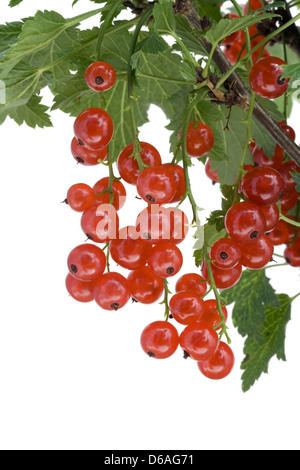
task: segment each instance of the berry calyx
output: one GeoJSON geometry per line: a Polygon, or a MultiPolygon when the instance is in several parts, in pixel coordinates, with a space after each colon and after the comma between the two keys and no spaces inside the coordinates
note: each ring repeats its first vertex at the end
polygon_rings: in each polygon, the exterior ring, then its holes
{"type": "Polygon", "coordinates": [[[114,68],[107,62],[98,61],[93,63],[86,69],[85,76],[85,80],[88,86],[92,89],[98,92],[102,92],[111,89],[114,85],[116,81],[116,72],[114,68]]]}
{"type": "Polygon", "coordinates": [[[265,231],[265,226],[266,224],[264,216],[258,205],[246,202],[239,202],[231,207],[226,214],[225,219],[225,226],[228,233],[231,238],[239,242],[245,242],[253,240],[262,236],[265,231]]]}
{"type": "Polygon", "coordinates": [[[158,359],[164,359],[169,357],[174,354],[178,347],[179,343],[179,337],[178,333],[176,329],[171,323],[164,321],[157,321],[148,325],[143,331],[141,335],[141,344],[142,348],[146,354],[150,357],[158,359]]]}
{"type": "Polygon", "coordinates": [[[210,252],[210,256],[213,265],[219,268],[225,269],[229,269],[234,267],[239,263],[241,258],[241,254],[240,249],[238,245],[235,241],[228,238],[222,238],[215,242],[212,246],[210,252]]]}
{"type": "Polygon", "coordinates": [[[180,270],[182,266],[183,262],[183,257],[181,252],[177,246],[171,243],[166,242],[157,245],[152,248],[149,255],[148,260],[148,265],[151,270],[157,277],[166,278],[176,275],[180,270]]]}
{"type": "Polygon", "coordinates": [[[287,65],[281,58],[270,56],[268,57],[264,57],[257,61],[250,70],[249,79],[252,90],[261,97],[269,99],[274,99],[283,95],[287,91],[289,79],[282,77],[283,71],[282,65],[287,65]]]}

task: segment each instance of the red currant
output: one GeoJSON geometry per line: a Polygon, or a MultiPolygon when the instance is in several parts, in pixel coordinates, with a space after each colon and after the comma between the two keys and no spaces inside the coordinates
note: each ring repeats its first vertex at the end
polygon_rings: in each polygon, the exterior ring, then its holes
{"type": "Polygon", "coordinates": [[[207,289],[207,283],[206,283],[204,278],[200,275],[195,273],[187,273],[189,274],[185,274],[178,279],[176,283],[175,289],[177,293],[183,291],[189,291],[194,293],[198,296],[200,297],[204,295],[206,293],[207,289]]]}
{"type": "Polygon", "coordinates": [[[262,235],[260,238],[254,241],[244,243],[240,243],[241,255],[241,262],[243,266],[249,269],[255,270],[264,268],[268,264],[272,258],[274,250],[274,246],[271,241],[266,235],[262,235]]]}
{"type": "Polygon", "coordinates": [[[198,362],[199,369],[204,376],[210,379],[214,380],[218,380],[223,379],[228,376],[231,372],[234,366],[235,360],[233,353],[230,347],[224,342],[220,342],[219,346],[211,358],[204,362],[198,362]]]}
{"type": "Polygon", "coordinates": [[[80,183],[74,185],[68,190],[67,197],[66,201],[73,210],[77,212],[83,212],[88,209],[94,204],[95,200],[95,196],[93,191],[91,187],[85,184],[80,183]]]}
{"type": "Polygon", "coordinates": [[[149,267],[154,274],[159,277],[164,278],[170,277],[176,275],[180,270],[182,266],[183,262],[183,257],[181,252],[177,246],[171,243],[166,242],[157,245],[152,248],[150,254],[148,258],[148,263],[149,267]]]}
{"type": "Polygon", "coordinates": [[[108,145],[112,138],[114,129],[113,122],[109,114],[105,110],[98,108],[90,108],[80,113],[76,119],[74,125],[74,133],[79,142],[86,146],[88,149],[95,150],[102,149],[108,145]]]}
{"type": "Polygon", "coordinates": [[[300,267],[300,238],[296,238],[296,239],[293,244],[287,247],[284,252],[284,256],[286,260],[287,263],[294,267],[300,267]]]}
{"type": "Polygon", "coordinates": [[[265,232],[269,232],[270,231],[275,227],[279,220],[280,215],[279,210],[277,204],[272,204],[268,205],[264,205],[260,206],[260,209],[263,213],[266,221],[265,232]]]}
{"type": "Polygon", "coordinates": [[[163,293],[164,289],[164,284],[163,279],[159,278],[152,273],[148,266],[145,266],[130,272],[128,279],[130,291],[132,296],[135,300],[144,304],[150,304],[158,301],[163,293]]]}
{"type": "Polygon", "coordinates": [[[268,232],[267,235],[269,239],[274,246],[278,246],[288,242],[289,240],[289,232],[288,225],[285,221],[281,220],[280,219],[272,231],[268,232]]]}
{"type": "Polygon", "coordinates": [[[111,241],[109,247],[112,258],[118,265],[127,269],[132,270],[143,267],[146,263],[149,254],[150,246],[146,241],[140,238],[132,237],[132,235],[135,231],[135,227],[128,226],[121,229],[119,232],[117,239],[111,241]]]}
{"type": "MultiPolygon", "coordinates": [[[[222,41],[222,45],[231,45],[239,41],[241,37],[241,31],[237,31],[228,36],[222,41]]],[[[228,16],[229,19],[239,18],[239,16],[235,14],[230,13],[228,16]]]]}
{"type": "Polygon", "coordinates": [[[70,273],[75,277],[83,281],[93,281],[100,277],[104,273],[106,266],[106,257],[102,249],[94,245],[90,244],[84,244],[80,245],[73,249],[69,255],[67,263],[70,273]]]}
{"type": "MultiPolygon", "coordinates": [[[[93,190],[95,194],[96,200],[96,204],[110,204],[110,194],[108,190],[110,178],[109,177],[105,177],[100,180],[94,185],[93,190]]],[[[121,181],[114,180],[112,185],[113,197],[112,204],[118,212],[124,205],[126,201],[126,190],[124,186],[121,181]]]]}
{"type": "Polygon", "coordinates": [[[149,167],[144,169],[138,178],[137,183],[137,190],[139,195],[149,204],[162,204],[171,202],[175,195],[176,191],[176,181],[171,170],[168,167],[160,165],[155,167],[149,167]]]}
{"type": "Polygon", "coordinates": [[[239,242],[246,242],[260,237],[265,231],[265,219],[263,214],[259,207],[251,203],[245,202],[240,202],[235,204],[230,208],[225,217],[225,227],[230,237],[239,242]]]}
{"type": "Polygon", "coordinates": [[[261,0],[250,0],[250,2],[248,2],[244,5],[243,10],[243,14],[245,15],[249,12],[254,10],[258,10],[262,8],[263,6],[263,4],[261,0]]]}
{"type": "Polygon", "coordinates": [[[93,63],[86,69],[85,76],[85,80],[88,86],[92,89],[98,92],[102,92],[111,89],[114,85],[116,81],[116,72],[114,68],[109,64],[105,62],[99,61],[93,63]]]}
{"type": "Polygon", "coordinates": [[[179,165],[175,165],[167,163],[162,165],[167,167],[171,170],[176,183],[176,190],[175,194],[173,198],[170,202],[172,203],[179,202],[181,201],[186,192],[186,188],[185,177],[183,168],[179,165]]]}
{"type": "MultiPolygon", "coordinates": [[[[118,169],[120,175],[124,181],[130,184],[136,185],[140,172],[138,163],[133,153],[134,151],[134,144],[129,144],[119,154],[117,163],[118,169]]],[[[158,166],[162,163],[160,154],[155,147],[148,143],[144,142],[140,142],[141,149],[140,154],[142,160],[145,165],[151,167],[158,166]]]]}
{"type": "Polygon", "coordinates": [[[101,161],[105,161],[107,157],[107,146],[99,150],[91,150],[87,148],[82,144],[79,143],[78,139],[74,137],[71,144],[71,152],[75,160],[79,163],[85,166],[93,166],[98,165],[101,161]]]}
{"type": "Polygon", "coordinates": [[[240,261],[241,257],[241,253],[238,244],[234,240],[227,238],[222,238],[215,242],[212,246],[210,252],[210,257],[214,266],[224,269],[228,269],[232,268],[237,265],[240,261]]]}
{"type": "Polygon", "coordinates": [[[299,192],[294,189],[295,190],[286,190],[284,189],[282,197],[280,199],[281,210],[283,214],[285,214],[290,210],[295,207],[298,202],[299,198],[299,192]]]}
{"type": "Polygon", "coordinates": [[[196,123],[191,122],[188,127],[187,138],[186,142],[187,146],[187,152],[190,157],[195,157],[199,158],[207,154],[212,148],[214,144],[214,134],[211,128],[206,124],[197,120],[196,123]]]}
{"type": "MultiPolygon", "coordinates": [[[[234,286],[240,280],[242,273],[242,266],[240,262],[237,265],[230,269],[224,269],[218,268],[211,264],[212,272],[215,284],[218,289],[226,289],[234,286]]],[[[208,271],[206,262],[203,262],[202,267],[202,274],[205,279],[208,279],[208,271]]],[[[208,280],[209,284],[211,282],[208,280]]]]}
{"type": "Polygon", "coordinates": [[[184,325],[188,325],[195,322],[200,319],[203,313],[203,307],[204,301],[198,297],[195,293],[187,291],[183,291],[175,294],[171,297],[169,305],[171,314],[175,320],[179,323],[184,325]]]}
{"type": "Polygon", "coordinates": [[[207,159],[207,161],[205,165],[205,172],[208,178],[210,179],[215,183],[219,182],[219,177],[218,179],[217,171],[211,169],[211,160],[209,159],[207,159]]]}
{"type": "Polygon", "coordinates": [[[272,168],[264,167],[256,167],[244,175],[242,183],[242,189],[244,194],[248,201],[258,205],[266,205],[276,203],[282,194],[284,185],[282,177],[277,171],[272,168]]]}
{"type": "Polygon", "coordinates": [[[259,166],[268,167],[278,170],[283,161],[284,157],[284,153],[281,147],[277,145],[276,145],[275,149],[274,154],[271,159],[264,153],[262,149],[257,146],[255,146],[252,153],[253,153],[253,157],[254,163],[255,163],[259,166]]]}
{"type": "Polygon", "coordinates": [[[284,182],[284,188],[286,191],[290,191],[295,189],[296,187],[296,183],[292,176],[293,176],[294,172],[300,172],[300,167],[293,161],[286,161],[286,162],[282,164],[278,170],[278,171],[282,177],[284,182]]]}
{"type": "Polygon", "coordinates": [[[88,239],[93,241],[97,243],[105,243],[113,239],[116,239],[119,228],[119,218],[117,213],[114,207],[109,205],[94,205],[85,211],[82,215],[81,222],[81,226],[83,231],[86,235],[88,239]]]}
{"type": "Polygon", "coordinates": [[[157,359],[162,359],[167,358],[174,354],[178,347],[179,343],[179,336],[177,331],[175,327],[171,324],[165,321],[157,321],[148,325],[143,331],[141,335],[141,345],[143,350],[149,357],[153,357],[157,359]]]}
{"type": "MultiPolygon", "coordinates": [[[[221,317],[219,312],[218,310],[217,301],[214,299],[205,300],[203,305],[204,311],[202,316],[201,319],[203,322],[208,324],[212,327],[217,331],[217,330],[221,329],[222,325],[220,325],[221,321],[221,317]]],[[[224,316],[225,324],[226,322],[228,317],[228,313],[227,309],[225,305],[221,305],[221,309],[224,316]]]]}
{"type": "Polygon", "coordinates": [[[94,300],[94,282],[90,281],[82,281],[74,277],[69,273],[66,278],[66,288],[70,296],[76,300],[85,303],[90,302],[94,300]]]}
{"type": "Polygon", "coordinates": [[[180,345],[185,352],[189,356],[193,359],[197,361],[204,361],[209,359],[213,355],[217,348],[219,340],[218,335],[214,329],[210,325],[203,322],[204,321],[200,321],[191,324],[186,327],[182,332],[179,339],[180,345]]]}
{"type": "Polygon", "coordinates": [[[289,79],[285,78],[282,78],[283,70],[281,66],[287,64],[282,59],[270,56],[268,57],[263,57],[254,64],[250,71],[249,78],[251,87],[256,94],[267,99],[273,99],[283,95],[287,91],[289,79]]]}
{"type": "Polygon", "coordinates": [[[279,126],[283,129],[290,138],[295,141],[296,137],[296,134],[294,129],[290,126],[285,123],[285,121],[282,121],[278,122],[279,126]]]}
{"type": "Polygon", "coordinates": [[[126,278],[120,274],[116,272],[109,272],[101,275],[95,283],[94,291],[95,299],[98,305],[103,309],[108,310],[112,310],[116,311],[125,306],[130,298],[130,291],[128,282],[126,278]]]}

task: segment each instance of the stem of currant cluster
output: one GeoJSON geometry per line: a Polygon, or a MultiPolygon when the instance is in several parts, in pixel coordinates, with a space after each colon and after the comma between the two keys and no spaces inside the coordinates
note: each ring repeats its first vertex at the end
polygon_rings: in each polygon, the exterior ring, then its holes
{"type": "Polygon", "coordinates": [[[164,312],[165,321],[168,321],[169,319],[170,312],[169,303],[169,297],[168,297],[170,292],[168,286],[168,282],[166,278],[163,279],[164,285],[164,299],[162,303],[163,304],[165,305],[165,314],[164,312]]]}
{"type": "MultiPolygon", "coordinates": [[[[245,34],[245,38],[246,46],[247,53],[249,53],[251,49],[251,40],[248,27],[244,30],[245,34]]],[[[231,1],[235,8],[238,14],[241,18],[244,16],[241,8],[237,2],[236,0],[231,0],[231,1]]],[[[252,59],[251,55],[249,59],[250,65],[253,65],[252,59]]],[[[249,4],[250,6],[250,3],[249,4]]]]}

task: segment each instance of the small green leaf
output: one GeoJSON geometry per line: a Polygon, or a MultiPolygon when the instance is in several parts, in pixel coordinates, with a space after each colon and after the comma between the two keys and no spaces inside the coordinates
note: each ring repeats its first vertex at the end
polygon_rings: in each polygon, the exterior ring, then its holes
{"type": "Polygon", "coordinates": [[[27,103],[12,108],[8,108],[0,105],[0,125],[4,122],[7,117],[9,117],[14,120],[17,124],[21,125],[25,123],[30,127],[34,128],[37,127],[51,127],[52,125],[49,115],[47,114],[48,108],[47,106],[40,104],[41,97],[37,96],[32,96],[27,103]]]}
{"type": "Polygon", "coordinates": [[[14,7],[20,4],[23,0],[10,0],[9,6],[12,7],[14,7]]]}
{"type": "Polygon", "coordinates": [[[173,3],[168,0],[159,0],[159,2],[154,4],[153,14],[155,22],[154,25],[155,31],[158,33],[162,33],[173,32],[176,27],[176,23],[174,18],[173,7],[173,3]]]}
{"type": "Polygon", "coordinates": [[[170,49],[170,46],[163,40],[161,36],[159,36],[154,30],[150,35],[150,36],[146,38],[139,42],[137,48],[136,47],[136,52],[141,51],[146,54],[156,54],[160,52],[165,52],[165,51],[170,49]]]}

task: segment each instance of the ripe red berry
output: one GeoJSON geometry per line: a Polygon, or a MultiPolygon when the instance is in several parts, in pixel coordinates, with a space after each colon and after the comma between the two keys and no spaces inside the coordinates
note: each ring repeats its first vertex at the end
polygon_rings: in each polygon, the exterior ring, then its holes
{"type": "Polygon", "coordinates": [[[285,121],[282,121],[278,122],[279,126],[283,129],[290,138],[295,141],[296,137],[296,134],[294,129],[290,126],[285,123],[285,121]]]}
{"type": "Polygon", "coordinates": [[[179,323],[184,325],[188,325],[197,321],[200,320],[203,313],[203,307],[204,301],[198,297],[195,293],[187,291],[183,291],[175,294],[171,298],[169,303],[170,311],[174,319],[179,323]]]}
{"type": "Polygon", "coordinates": [[[219,340],[218,335],[214,329],[210,325],[203,322],[204,321],[200,321],[191,324],[186,327],[182,332],[180,336],[180,345],[185,352],[193,359],[197,361],[204,361],[209,359],[213,355],[217,348],[219,340]]]}
{"type": "Polygon", "coordinates": [[[282,194],[283,188],[284,186],[282,177],[277,171],[272,168],[264,167],[256,167],[244,175],[242,182],[242,190],[248,201],[258,205],[266,205],[276,203],[282,194]]]}
{"type": "Polygon", "coordinates": [[[111,89],[114,85],[116,81],[116,72],[114,68],[108,63],[100,61],[92,63],[86,70],[85,75],[85,80],[88,86],[92,89],[98,92],[102,92],[111,89]]]}
{"type": "Polygon", "coordinates": [[[214,144],[214,134],[211,128],[206,124],[197,120],[195,124],[193,122],[189,123],[186,142],[187,146],[187,152],[190,157],[195,157],[199,158],[207,154],[212,148],[214,144]]]}
{"type": "Polygon", "coordinates": [[[128,226],[121,229],[118,234],[116,239],[111,241],[109,247],[111,256],[114,261],[119,265],[127,269],[132,270],[143,267],[146,263],[148,258],[150,247],[148,243],[140,238],[132,237],[135,231],[135,227],[128,226]]]}
{"type": "Polygon", "coordinates": [[[210,179],[215,183],[219,182],[219,177],[218,179],[217,171],[211,169],[211,160],[209,159],[207,159],[207,161],[205,165],[205,172],[208,178],[210,179]]]}
{"type": "Polygon", "coordinates": [[[239,242],[246,242],[260,237],[265,231],[265,219],[263,214],[259,207],[251,203],[245,202],[239,202],[230,208],[225,217],[225,227],[230,237],[239,242]]]}
{"type": "Polygon", "coordinates": [[[181,201],[186,192],[186,186],[184,172],[183,168],[179,165],[175,165],[169,163],[165,164],[162,165],[168,167],[171,171],[175,180],[176,186],[176,190],[175,194],[173,198],[170,202],[172,203],[179,202],[181,201]]]}
{"type": "Polygon", "coordinates": [[[238,244],[234,240],[227,238],[222,238],[215,242],[212,246],[210,252],[210,256],[213,265],[219,268],[225,269],[229,269],[234,267],[240,262],[241,254],[238,244]]]}
{"type": "Polygon", "coordinates": [[[284,188],[286,191],[290,191],[295,189],[296,187],[296,183],[292,176],[296,172],[300,172],[300,167],[293,161],[286,161],[279,167],[278,171],[283,179],[284,183],[284,188]]]}
{"type": "Polygon", "coordinates": [[[171,170],[168,167],[160,165],[155,167],[149,167],[143,170],[143,171],[138,178],[137,183],[137,190],[139,195],[143,199],[149,204],[163,204],[171,202],[175,195],[176,191],[176,182],[171,170]]]}
{"type": "Polygon", "coordinates": [[[85,166],[93,166],[98,165],[101,161],[105,161],[107,157],[107,146],[99,150],[91,150],[85,147],[84,145],[80,143],[76,137],[73,137],[71,145],[71,152],[75,160],[79,163],[85,166]]]}
{"type": "Polygon", "coordinates": [[[143,267],[136,269],[129,274],[128,279],[130,291],[132,296],[135,300],[144,304],[150,304],[158,301],[163,293],[164,289],[164,284],[163,279],[156,277],[147,265],[143,267]]]}
{"type": "Polygon", "coordinates": [[[176,284],[175,289],[177,293],[183,291],[189,291],[194,293],[198,296],[200,297],[204,295],[206,293],[207,289],[207,284],[202,276],[196,273],[188,273],[183,275],[177,280],[176,284]]]}
{"type": "Polygon", "coordinates": [[[149,267],[154,274],[159,277],[164,278],[170,277],[176,275],[180,270],[182,266],[183,262],[183,257],[181,252],[177,246],[171,243],[165,242],[152,247],[148,259],[148,263],[149,267]]]}
{"type": "MultiPolygon", "coordinates": [[[[201,319],[203,322],[208,324],[212,327],[217,331],[217,330],[221,329],[222,325],[220,325],[221,321],[221,317],[219,312],[218,310],[217,301],[214,299],[210,299],[205,301],[204,302],[203,308],[204,310],[201,319]]],[[[228,313],[227,309],[225,305],[222,305],[221,309],[224,316],[225,324],[226,322],[228,317],[228,313]]]]}
{"type": "Polygon", "coordinates": [[[97,243],[105,243],[113,239],[116,239],[119,228],[119,218],[117,213],[114,207],[110,205],[93,205],[82,214],[81,223],[81,227],[83,231],[86,235],[88,239],[93,241],[97,243]]]}
{"type": "Polygon", "coordinates": [[[114,129],[113,122],[109,114],[105,110],[98,108],[89,108],[79,114],[74,123],[74,134],[81,144],[82,142],[88,149],[95,150],[102,149],[108,145],[112,138],[114,129]]]}
{"type": "Polygon", "coordinates": [[[282,77],[283,69],[281,66],[287,64],[282,59],[270,56],[268,57],[263,57],[254,64],[250,71],[249,78],[251,87],[255,93],[264,98],[273,99],[283,95],[287,91],[289,79],[282,77]]]}
{"type": "Polygon", "coordinates": [[[284,221],[283,220],[279,220],[274,229],[267,233],[267,236],[274,246],[278,246],[288,242],[289,240],[289,233],[288,224],[284,221]]]}
{"type": "Polygon", "coordinates": [[[269,167],[278,170],[282,163],[284,158],[284,153],[282,149],[279,145],[276,145],[274,152],[274,154],[271,159],[264,153],[263,149],[255,145],[255,146],[252,152],[253,156],[254,164],[255,162],[258,166],[269,167]]]}
{"type": "Polygon", "coordinates": [[[271,204],[269,205],[264,205],[260,206],[260,209],[263,213],[266,221],[265,232],[269,232],[270,231],[275,227],[279,220],[280,214],[277,204],[271,204]]]}
{"type": "Polygon", "coordinates": [[[143,350],[149,357],[153,357],[157,359],[162,359],[167,358],[174,354],[178,347],[179,343],[179,336],[177,331],[175,327],[170,323],[166,321],[157,321],[148,325],[143,331],[141,335],[141,345],[143,350]]]}
{"type": "MultiPolygon", "coordinates": [[[[108,190],[110,178],[109,177],[105,177],[100,180],[94,185],[93,190],[95,194],[95,200],[96,204],[110,204],[110,194],[108,190]]],[[[126,190],[124,186],[121,181],[114,180],[112,185],[113,195],[112,204],[118,212],[124,205],[126,201],[126,190]]]]}
{"type": "Polygon", "coordinates": [[[244,5],[243,10],[243,14],[245,15],[249,12],[254,10],[258,10],[263,7],[263,4],[261,0],[250,0],[250,2],[248,2],[244,5]]]}
{"type": "MultiPolygon", "coordinates": [[[[240,262],[237,265],[230,269],[224,269],[218,268],[211,264],[212,272],[215,284],[218,289],[226,289],[234,286],[240,280],[242,273],[242,266],[240,262]]],[[[204,261],[202,265],[202,274],[204,278],[208,280],[208,283],[211,283],[208,279],[208,271],[206,262],[204,261]]]]}
{"type": "Polygon", "coordinates": [[[95,200],[95,196],[92,188],[86,184],[81,183],[71,186],[69,190],[68,190],[66,202],[74,211],[79,212],[83,212],[88,209],[94,204],[95,200]]]}
{"type": "Polygon", "coordinates": [[[290,210],[295,207],[298,202],[300,194],[297,190],[286,190],[284,189],[282,197],[280,199],[281,210],[283,214],[285,214],[290,210]]]}
{"type": "Polygon", "coordinates": [[[130,291],[128,282],[126,278],[120,274],[116,272],[109,272],[101,275],[95,283],[94,292],[95,300],[99,306],[103,309],[108,310],[112,310],[116,311],[125,306],[130,298],[130,291]]]}
{"type": "Polygon", "coordinates": [[[76,300],[80,302],[86,303],[90,302],[94,300],[94,282],[90,281],[82,281],[76,278],[69,273],[66,278],[66,288],[70,296],[76,300]]]}
{"type": "Polygon", "coordinates": [[[300,267],[300,238],[296,238],[296,240],[289,246],[285,249],[284,254],[285,259],[287,263],[294,267],[300,267]]]}
{"type": "Polygon", "coordinates": [[[255,270],[264,268],[271,260],[273,255],[274,250],[274,246],[271,241],[266,235],[262,235],[259,239],[249,242],[239,244],[241,251],[241,262],[243,266],[249,269],[255,270]]]}
{"type": "MultiPolygon", "coordinates": [[[[231,45],[235,43],[240,41],[241,37],[241,31],[237,31],[228,36],[222,41],[222,45],[231,45]]],[[[239,16],[235,14],[230,13],[228,16],[229,19],[232,19],[239,18],[239,16]]]]}
{"type": "MultiPolygon", "coordinates": [[[[133,153],[134,151],[134,144],[129,144],[119,153],[117,164],[119,173],[123,180],[129,184],[136,185],[140,172],[138,163],[133,153]]],[[[140,154],[142,160],[145,165],[149,167],[159,166],[162,163],[160,154],[155,147],[148,143],[144,142],[140,142],[141,149],[140,154]]]]}
{"type": "Polygon", "coordinates": [[[235,360],[233,353],[230,347],[224,342],[220,342],[219,346],[211,358],[204,362],[198,362],[199,369],[204,376],[210,379],[214,380],[218,380],[223,379],[228,376],[231,372],[234,366],[235,360]]]}
{"type": "Polygon", "coordinates": [[[106,266],[106,257],[102,249],[94,245],[90,244],[84,244],[78,246],[71,251],[68,257],[68,261],[67,262],[70,273],[75,277],[83,281],[93,281],[97,279],[104,273],[106,266]]]}

